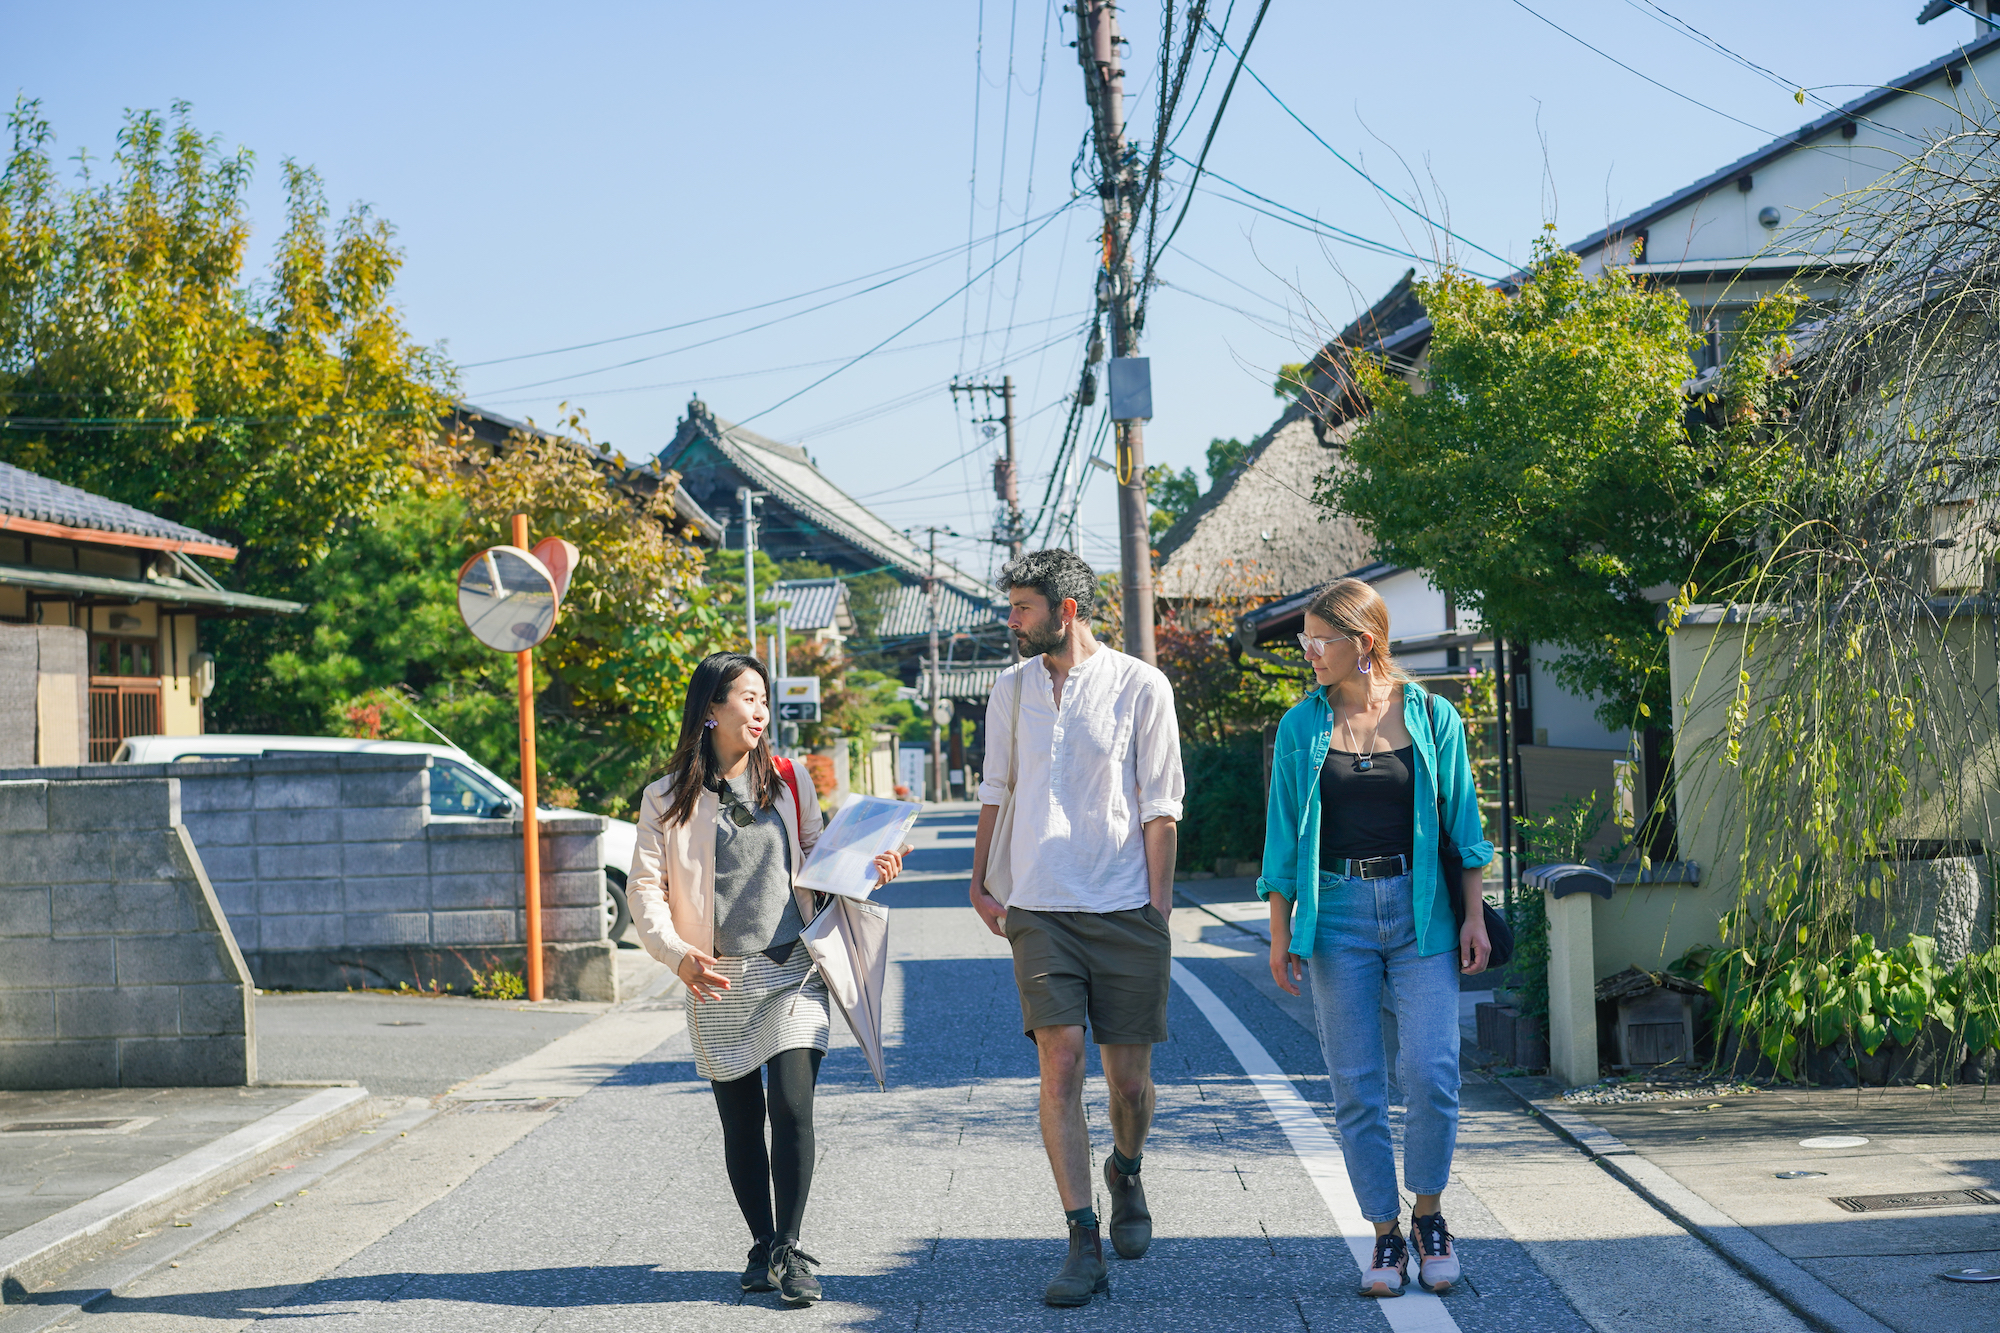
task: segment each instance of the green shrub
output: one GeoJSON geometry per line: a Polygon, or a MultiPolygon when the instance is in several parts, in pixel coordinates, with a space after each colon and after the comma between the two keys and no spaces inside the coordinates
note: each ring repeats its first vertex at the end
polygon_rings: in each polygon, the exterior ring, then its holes
{"type": "Polygon", "coordinates": [[[1243,733],[1218,743],[1183,743],[1181,749],[1185,779],[1184,814],[1178,833],[1178,864],[1189,869],[1208,868],[1216,859],[1255,860],[1262,858],[1265,807],[1260,734],[1243,733]]]}
{"type": "Polygon", "coordinates": [[[474,970],[472,974],[473,982],[472,994],[474,998],[497,1000],[516,1000],[525,997],[525,985],[523,977],[517,973],[496,969],[489,972],[474,970]]]}

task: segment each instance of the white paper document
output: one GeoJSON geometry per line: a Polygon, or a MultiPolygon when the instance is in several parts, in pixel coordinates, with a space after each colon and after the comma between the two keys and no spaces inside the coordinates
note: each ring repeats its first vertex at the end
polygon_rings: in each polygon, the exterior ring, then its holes
{"type": "Polygon", "coordinates": [[[873,863],[875,856],[901,848],[922,807],[917,803],[870,796],[856,796],[834,814],[806,861],[798,882],[806,888],[852,898],[865,899],[877,885],[878,875],[873,863]]]}

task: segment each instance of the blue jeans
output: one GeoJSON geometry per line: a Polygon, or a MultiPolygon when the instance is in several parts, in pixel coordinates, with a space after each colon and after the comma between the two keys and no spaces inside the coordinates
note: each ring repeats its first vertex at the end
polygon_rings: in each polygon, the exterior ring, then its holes
{"type": "Polygon", "coordinates": [[[1365,1219],[1376,1223],[1396,1219],[1401,1212],[1388,1114],[1388,1061],[1385,1055],[1383,1009],[1392,1008],[1399,1039],[1398,1080],[1405,1094],[1405,1183],[1414,1195],[1442,1193],[1448,1181],[1458,1122],[1460,1028],[1456,951],[1425,957],[1418,956],[1410,875],[1368,880],[1321,874],[1317,929],[1308,969],[1323,1054],[1332,1083],[1335,1116],[1350,1181],[1365,1219]]]}

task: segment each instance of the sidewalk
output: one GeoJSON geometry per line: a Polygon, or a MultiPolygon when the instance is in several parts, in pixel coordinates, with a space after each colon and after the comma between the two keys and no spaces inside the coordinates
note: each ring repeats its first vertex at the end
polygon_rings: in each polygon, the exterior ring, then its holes
{"type": "MultiPolygon", "coordinates": [[[[1981,1199],[2000,1199],[2000,1101],[1972,1088],[1771,1089],[1718,1099],[1611,1105],[1565,1103],[1550,1080],[1509,1079],[1507,1083],[1566,1125],[1606,1167],[1683,1217],[1720,1249],[1810,1299],[1817,1284],[1899,1333],[1985,1333],[2000,1326],[2000,1285],[1945,1282],[1939,1273],[1966,1269],[2000,1270],[2000,1207],[1981,1199]],[[1852,1211],[1833,1201],[1852,1198],[1868,1211],[1852,1211]]],[[[1829,1304],[1842,1326],[1862,1326],[1829,1304]]]]}

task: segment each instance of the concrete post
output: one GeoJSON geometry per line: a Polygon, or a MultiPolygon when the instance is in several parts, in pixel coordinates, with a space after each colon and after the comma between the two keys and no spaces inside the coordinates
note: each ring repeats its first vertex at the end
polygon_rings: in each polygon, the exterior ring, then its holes
{"type": "Polygon", "coordinates": [[[1548,981],[1550,1007],[1548,1033],[1552,1075],[1568,1087],[1595,1082],[1599,1075],[1598,1038],[1596,1015],[1593,916],[1597,895],[1589,891],[1573,892],[1559,898],[1544,889],[1549,948],[1548,981]]]}

